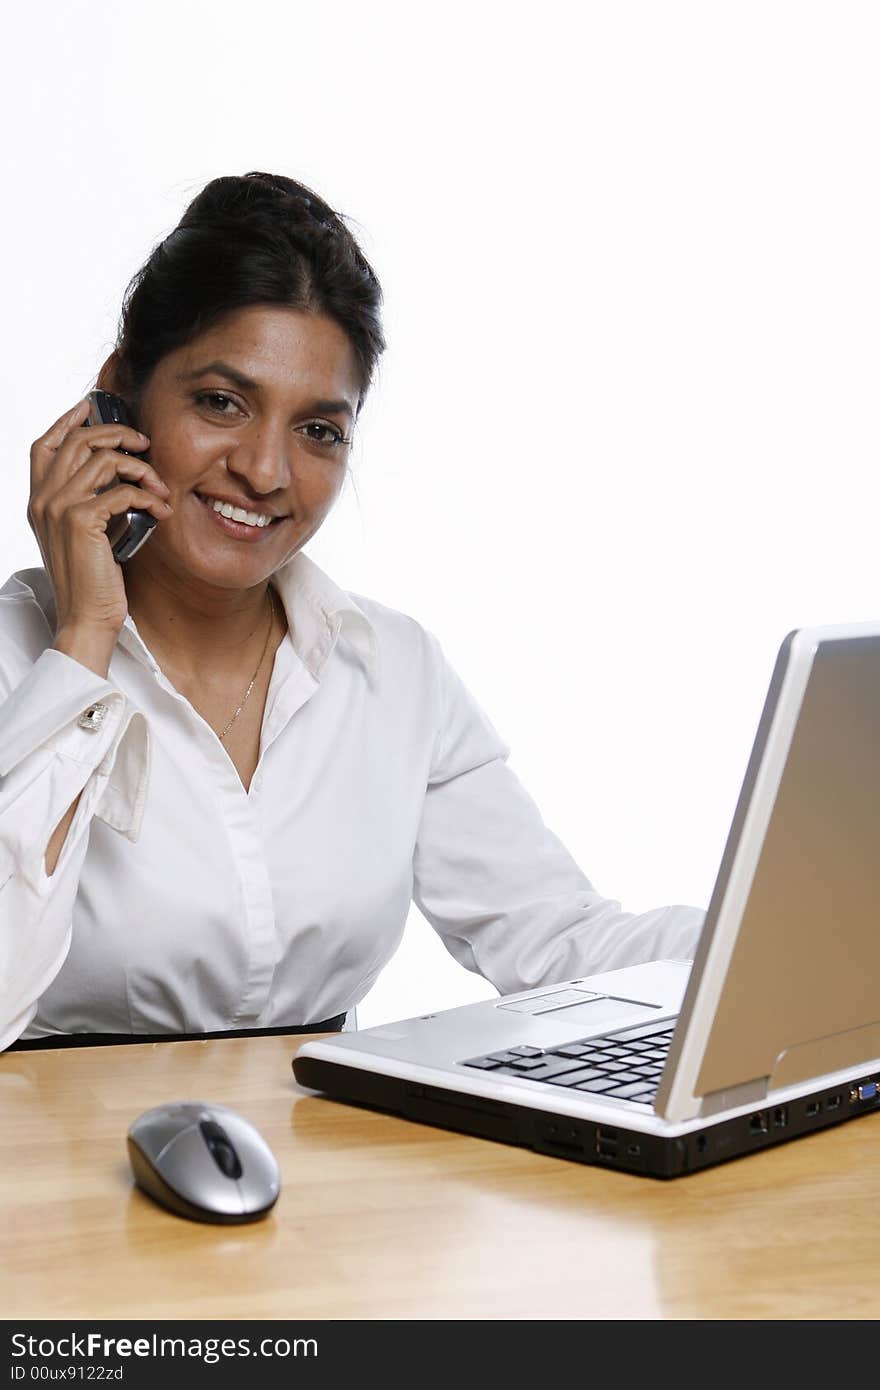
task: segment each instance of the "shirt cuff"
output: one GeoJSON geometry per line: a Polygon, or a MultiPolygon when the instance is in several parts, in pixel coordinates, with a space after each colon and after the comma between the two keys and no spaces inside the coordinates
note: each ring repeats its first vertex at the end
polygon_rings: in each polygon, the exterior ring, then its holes
{"type": "Polygon", "coordinates": [[[50,647],[43,652],[20,683],[3,702],[3,719],[0,728],[0,775],[5,775],[39,749],[88,765],[109,779],[94,814],[135,841],[140,831],[149,777],[149,738],[146,718],[118,688],[70,656],[50,647]]]}
{"type": "Polygon", "coordinates": [[[128,700],[114,741],[104,758],[99,770],[109,772],[109,779],[94,813],[96,817],[134,842],[139,838],[149,784],[150,752],[148,723],[144,715],[131,707],[128,700]]]}

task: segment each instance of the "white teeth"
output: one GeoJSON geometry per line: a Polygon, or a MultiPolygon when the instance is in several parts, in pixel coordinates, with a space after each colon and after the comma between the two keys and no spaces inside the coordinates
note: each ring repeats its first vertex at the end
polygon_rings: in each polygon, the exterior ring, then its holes
{"type": "Polygon", "coordinates": [[[215,499],[205,498],[205,500],[211,508],[225,517],[253,526],[262,527],[269,525],[273,518],[269,516],[246,511],[215,499]]]}

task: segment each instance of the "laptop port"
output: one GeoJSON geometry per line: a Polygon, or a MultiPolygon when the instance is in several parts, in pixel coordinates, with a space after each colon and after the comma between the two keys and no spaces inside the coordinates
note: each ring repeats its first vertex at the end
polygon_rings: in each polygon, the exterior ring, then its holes
{"type": "Polygon", "coordinates": [[[813,1117],[820,1113],[822,1106],[821,1101],[815,1100],[814,1101],[808,1102],[805,1108],[805,1113],[807,1117],[813,1117]]]}
{"type": "Polygon", "coordinates": [[[828,1098],[826,1102],[826,1108],[830,1111],[835,1110],[840,1107],[842,1098],[839,1094],[828,1098]]]}
{"type": "Polygon", "coordinates": [[[617,1132],[597,1128],[596,1135],[596,1152],[600,1157],[617,1157],[619,1148],[617,1132]]]}
{"type": "Polygon", "coordinates": [[[778,1106],[773,1111],[772,1118],[774,1127],[785,1127],[788,1123],[788,1106],[778,1106]]]}
{"type": "Polygon", "coordinates": [[[552,1123],[541,1128],[541,1136],[548,1147],[555,1151],[581,1156],[584,1152],[584,1145],[583,1140],[578,1130],[568,1125],[561,1125],[552,1123]]]}
{"type": "Polygon", "coordinates": [[[850,1091],[850,1101],[854,1103],[858,1101],[873,1100],[877,1098],[878,1090],[876,1081],[869,1081],[852,1087],[850,1091]]]}
{"type": "Polygon", "coordinates": [[[754,1114],[750,1117],[749,1124],[749,1129],[751,1134],[756,1136],[768,1133],[768,1112],[762,1111],[754,1114]]]}

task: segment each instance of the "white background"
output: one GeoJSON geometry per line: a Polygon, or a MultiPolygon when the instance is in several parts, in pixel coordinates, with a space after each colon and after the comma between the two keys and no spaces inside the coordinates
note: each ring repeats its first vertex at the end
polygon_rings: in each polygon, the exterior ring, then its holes
{"type": "MultiPolygon", "coordinates": [[[[388,350],[360,423],[352,484],[307,552],[345,587],[411,613],[431,629],[513,750],[510,762],[595,886],[635,911],[675,901],[707,905],[778,643],[797,624],[877,617],[878,428],[880,15],[877,4],[775,0],[680,3],[396,3],[157,0],[144,4],[40,1],[6,15],[4,88],[3,575],[41,561],[26,519],[29,443],[88,390],[112,345],[125,284],[207,179],[262,168],[307,182],[346,216],[384,286],[388,350]]],[[[359,1026],[495,994],[490,985],[458,967],[414,909],[400,951],[358,1010],[359,1026]]]]}

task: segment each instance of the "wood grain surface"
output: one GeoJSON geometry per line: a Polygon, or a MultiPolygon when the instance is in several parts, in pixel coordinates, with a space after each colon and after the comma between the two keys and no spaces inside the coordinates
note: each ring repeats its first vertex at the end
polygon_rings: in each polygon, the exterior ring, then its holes
{"type": "Polygon", "coordinates": [[[181,1319],[875,1319],[880,1313],[880,1113],[670,1183],[620,1174],[339,1104],[301,1090],[293,1079],[290,1060],[305,1038],[293,1036],[21,1052],[0,1055],[0,1305],[5,1319],[96,1318],[181,1319]],[[167,1101],[188,1099],[225,1104],[245,1115],[264,1134],[282,1166],[282,1194],[265,1221],[232,1228],[189,1222],[164,1211],[133,1186],[125,1145],[127,1128],[140,1112],[167,1101]]]}

